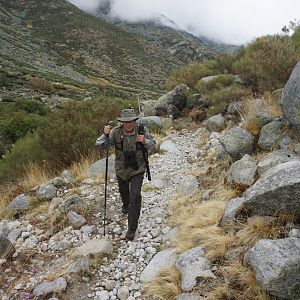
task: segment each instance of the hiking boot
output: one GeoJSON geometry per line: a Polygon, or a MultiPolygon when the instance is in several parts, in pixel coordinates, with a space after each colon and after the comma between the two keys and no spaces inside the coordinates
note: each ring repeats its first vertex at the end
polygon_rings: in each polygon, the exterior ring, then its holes
{"type": "Polygon", "coordinates": [[[123,214],[127,214],[128,212],[129,207],[127,206],[122,206],[122,212],[123,214]]]}
{"type": "Polygon", "coordinates": [[[127,241],[133,241],[135,236],[135,232],[133,231],[128,230],[126,233],[126,236],[125,237],[127,241]]]}

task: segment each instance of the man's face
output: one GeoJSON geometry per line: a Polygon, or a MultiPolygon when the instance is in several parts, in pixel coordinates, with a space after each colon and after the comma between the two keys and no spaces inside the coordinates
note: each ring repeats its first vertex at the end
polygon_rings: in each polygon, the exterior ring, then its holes
{"type": "Polygon", "coordinates": [[[136,120],[132,120],[134,121],[122,122],[122,124],[126,132],[132,132],[136,125],[136,120]]]}

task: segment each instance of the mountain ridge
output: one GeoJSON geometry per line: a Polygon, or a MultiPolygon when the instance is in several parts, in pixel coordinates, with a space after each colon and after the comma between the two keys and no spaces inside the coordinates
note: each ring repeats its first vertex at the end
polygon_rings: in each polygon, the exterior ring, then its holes
{"type": "Polygon", "coordinates": [[[76,86],[87,90],[86,95],[103,93],[112,96],[129,97],[141,92],[146,99],[161,94],[164,88],[165,81],[172,69],[177,68],[186,64],[215,57],[216,52],[204,46],[197,51],[191,39],[177,39],[180,34],[163,28],[160,39],[168,46],[164,47],[160,42],[156,43],[148,36],[124,30],[123,26],[113,24],[85,12],[65,0],[55,0],[50,3],[44,0],[39,1],[35,0],[28,1],[20,0],[12,1],[0,0],[0,42],[1,72],[7,77],[11,71],[20,75],[12,76],[13,88],[8,87],[0,93],[6,97],[12,94],[26,98],[39,97],[35,92],[28,90],[28,76],[42,78],[46,80],[50,85],[57,81],[76,86]]]}

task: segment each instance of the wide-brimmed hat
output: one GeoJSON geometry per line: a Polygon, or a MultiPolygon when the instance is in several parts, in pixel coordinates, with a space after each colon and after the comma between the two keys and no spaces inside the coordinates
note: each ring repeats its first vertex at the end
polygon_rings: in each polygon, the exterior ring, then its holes
{"type": "Polygon", "coordinates": [[[134,110],[132,109],[123,109],[121,112],[120,117],[117,118],[118,121],[123,122],[127,122],[139,119],[139,117],[135,115],[134,110]]]}

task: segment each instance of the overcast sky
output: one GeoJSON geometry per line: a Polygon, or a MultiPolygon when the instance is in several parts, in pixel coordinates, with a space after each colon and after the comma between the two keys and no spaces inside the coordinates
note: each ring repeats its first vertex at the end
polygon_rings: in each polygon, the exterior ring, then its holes
{"type": "MultiPolygon", "coordinates": [[[[195,34],[204,35],[213,39],[233,44],[240,44],[249,42],[260,35],[280,33],[283,26],[295,19],[300,20],[300,0],[183,0],[112,0],[112,6],[111,15],[133,22],[151,18],[154,15],[159,13],[163,14],[175,22],[179,27],[195,34]]],[[[68,0],[72,3],[85,10],[93,11],[102,2],[108,0],[68,0]]]]}

